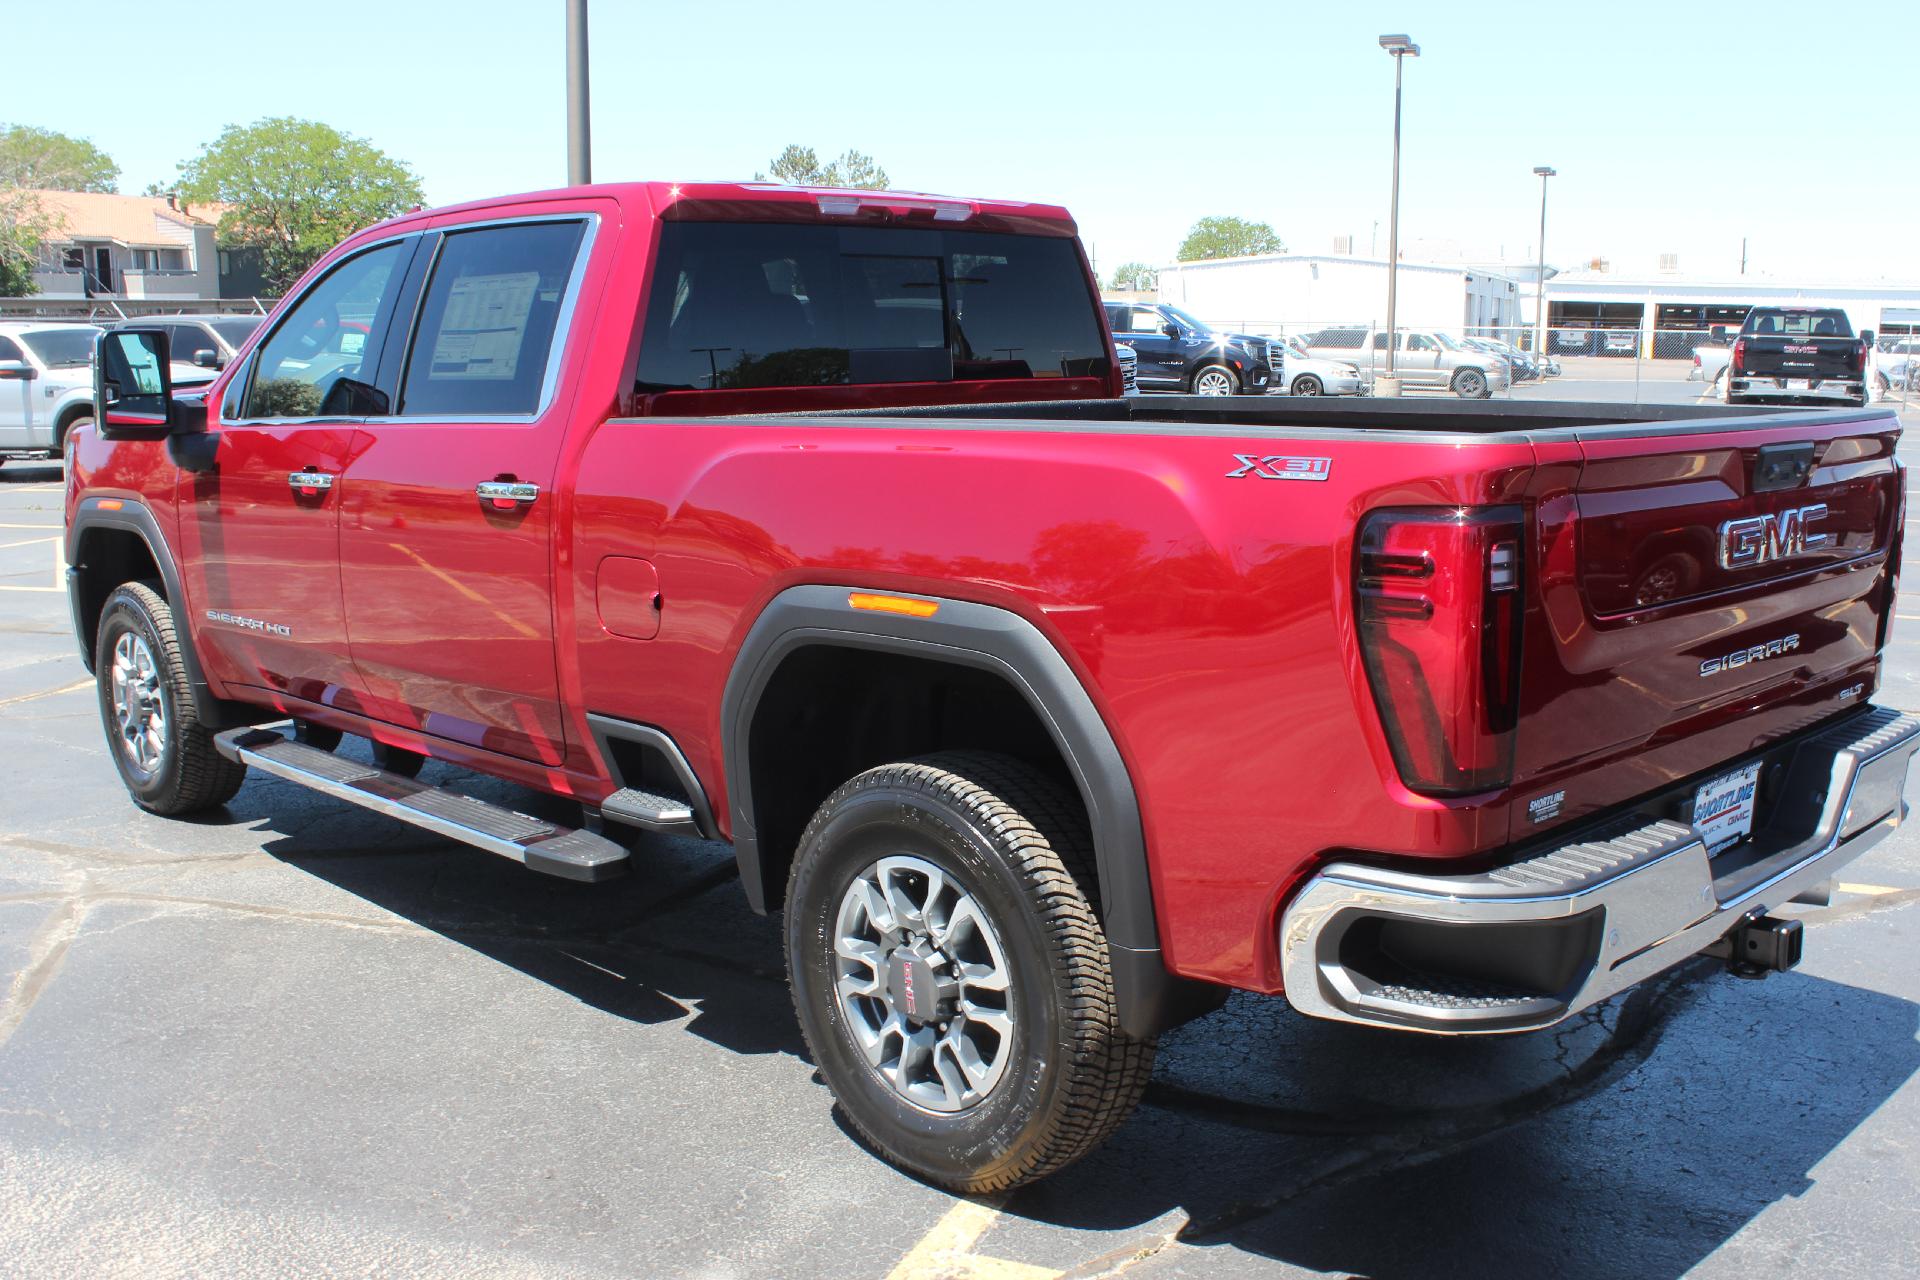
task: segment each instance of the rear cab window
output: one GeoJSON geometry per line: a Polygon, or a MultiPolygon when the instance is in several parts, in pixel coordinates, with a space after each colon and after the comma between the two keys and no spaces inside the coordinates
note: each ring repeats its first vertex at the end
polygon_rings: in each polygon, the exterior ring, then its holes
{"type": "Polygon", "coordinates": [[[1744,332],[1754,336],[1826,337],[1850,338],[1854,336],[1850,321],[1844,311],[1839,309],[1813,309],[1801,311],[1754,312],[1744,332]]]}
{"type": "Polygon", "coordinates": [[[402,382],[398,414],[402,417],[528,416],[541,411],[556,333],[587,224],[576,218],[448,230],[432,267],[402,382]]]}
{"type": "Polygon", "coordinates": [[[1007,382],[1108,377],[1111,368],[1101,308],[1088,283],[1074,239],[941,229],[782,224],[671,222],[662,225],[634,386],[637,394],[916,383],[1007,382]]]}

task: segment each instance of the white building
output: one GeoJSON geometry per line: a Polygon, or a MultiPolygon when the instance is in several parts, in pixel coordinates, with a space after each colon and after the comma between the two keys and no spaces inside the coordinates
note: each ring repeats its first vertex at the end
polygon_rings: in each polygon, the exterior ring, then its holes
{"type": "MultiPolygon", "coordinates": [[[[1550,276],[1545,287],[1549,328],[1560,332],[1584,329],[1637,330],[1642,336],[1641,349],[1650,355],[1679,357],[1687,354],[1699,335],[1720,327],[1737,331],[1750,308],[1758,305],[1832,307],[1846,311],[1856,331],[1870,330],[1884,335],[1906,335],[1920,330],[1920,284],[1903,285],[1883,282],[1843,283],[1783,280],[1757,276],[1715,280],[1668,275],[1624,277],[1605,272],[1579,271],[1550,276]]],[[[1527,326],[1535,321],[1534,289],[1527,284],[1521,288],[1522,313],[1527,326]]]]}
{"type": "MultiPolygon", "coordinates": [[[[1177,263],[1158,268],[1158,300],[1178,306],[1217,327],[1252,332],[1302,333],[1337,324],[1385,325],[1387,282],[1386,261],[1345,256],[1269,255],[1263,256],[1177,263]]],[[[1519,328],[1521,323],[1520,286],[1512,277],[1474,266],[1401,263],[1397,277],[1396,323],[1401,327],[1451,331],[1519,328]]]]}

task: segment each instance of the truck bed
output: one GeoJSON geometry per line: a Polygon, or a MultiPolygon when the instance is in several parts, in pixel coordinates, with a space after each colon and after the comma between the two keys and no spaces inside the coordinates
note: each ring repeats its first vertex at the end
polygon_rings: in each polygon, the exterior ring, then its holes
{"type": "MultiPolygon", "coordinates": [[[[891,419],[994,419],[1010,428],[1065,423],[1098,424],[1100,429],[1161,431],[1178,426],[1221,428],[1204,434],[1281,433],[1297,438],[1325,432],[1446,433],[1485,438],[1578,438],[1609,427],[1640,435],[1690,432],[1738,423],[1775,429],[1829,418],[1845,411],[1857,417],[1890,416],[1879,410],[1838,410],[1696,404],[1638,404],[1562,402],[1469,402],[1454,400],[1410,400],[1255,397],[1156,396],[1119,399],[1035,401],[832,411],[802,417],[881,417],[891,419]]],[[[747,416],[792,418],[792,414],[747,416]]]]}

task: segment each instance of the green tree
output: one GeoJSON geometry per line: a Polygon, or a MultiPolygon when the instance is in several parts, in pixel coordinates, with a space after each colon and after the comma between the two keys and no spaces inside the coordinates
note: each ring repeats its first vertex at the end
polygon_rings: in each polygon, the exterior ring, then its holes
{"type": "Polygon", "coordinates": [[[1127,262],[1119,266],[1113,273],[1110,287],[1116,290],[1141,291],[1151,291],[1157,287],[1157,270],[1145,264],[1138,262],[1127,262]]]}
{"type": "Polygon", "coordinates": [[[1271,226],[1263,222],[1253,222],[1233,216],[1215,216],[1202,217],[1192,227],[1176,255],[1180,262],[1279,253],[1285,253],[1285,246],[1271,226]]]}
{"type": "Polygon", "coordinates": [[[342,133],[325,124],[286,116],[226,128],[199,156],[180,166],[178,191],[190,203],[220,202],[231,206],[219,221],[219,240],[225,247],[258,249],[269,288],[284,293],[321,254],[354,231],[425,202],[421,184],[408,165],[390,157],[365,140],[342,133]]]}
{"type": "MultiPolygon", "coordinates": [[[[790,143],[769,165],[773,181],[790,185],[874,189],[884,189],[890,186],[889,176],[870,155],[850,149],[823,167],[812,148],[790,143]]],[[[754,181],[768,181],[765,174],[755,173],[754,181]]]]}
{"type": "Polygon", "coordinates": [[[60,229],[60,219],[41,208],[30,192],[18,187],[0,186],[0,297],[23,297],[38,291],[31,276],[38,262],[41,243],[60,229]]]}
{"type": "Polygon", "coordinates": [[[25,125],[13,125],[0,128],[0,188],[39,188],[78,192],[115,193],[119,168],[111,158],[88,141],[49,130],[25,125]]]}

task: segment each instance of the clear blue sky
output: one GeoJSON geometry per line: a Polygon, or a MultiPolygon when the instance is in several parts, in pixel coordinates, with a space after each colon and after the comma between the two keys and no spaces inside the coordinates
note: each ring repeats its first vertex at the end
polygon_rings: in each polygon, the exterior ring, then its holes
{"type": "MultiPolygon", "coordinates": [[[[1382,31],[1409,31],[1424,50],[1408,67],[1401,228],[1411,247],[1449,241],[1472,253],[1525,255],[1537,236],[1538,163],[1554,164],[1548,258],[1558,265],[1677,252],[1686,272],[1732,271],[1744,233],[1756,272],[1920,279],[1920,5],[1916,0],[1512,3],[1372,4],[1093,4],[643,3],[592,0],[594,168],[596,178],[746,178],[792,140],[830,156],[851,145],[875,155],[902,188],[1062,202],[1075,212],[1104,272],[1124,259],[1166,261],[1195,217],[1224,212],[1271,222],[1295,252],[1327,252],[1337,234],[1385,251],[1393,66],[1374,41],[1382,31]],[[1826,161],[1794,181],[1761,175],[1776,154],[1826,161]],[[1758,172],[1743,174],[1739,154],[1751,147],[1758,172]]],[[[121,164],[123,192],[163,179],[228,124],[281,114],[315,118],[365,138],[416,168],[434,204],[564,182],[563,0],[384,0],[372,5],[246,4],[182,11],[161,22],[148,2],[91,0],[82,23],[34,5],[0,91],[0,118],[88,136],[121,164]]]]}

